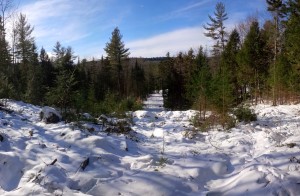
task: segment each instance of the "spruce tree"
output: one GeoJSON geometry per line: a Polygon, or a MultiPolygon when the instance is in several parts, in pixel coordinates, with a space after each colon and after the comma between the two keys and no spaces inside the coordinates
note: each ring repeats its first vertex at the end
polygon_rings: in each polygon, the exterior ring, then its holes
{"type": "Polygon", "coordinates": [[[121,82],[122,76],[122,60],[127,59],[130,53],[129,50],[129,48],[125,48],[125,45],[123,41],[122,40],[122,36],[117,26],[112,33],[112,35],[109,42],[107,44],[106,42],[106,47],[104,49],[112,66],[116,71],[117,79],[117,87],[119,94],[122,90],[121,86],[122,80],[121,82]]]}

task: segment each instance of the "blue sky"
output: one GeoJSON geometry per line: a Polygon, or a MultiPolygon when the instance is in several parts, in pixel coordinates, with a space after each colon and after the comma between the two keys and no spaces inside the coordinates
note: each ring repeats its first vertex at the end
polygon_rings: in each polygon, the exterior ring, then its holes
{"type": "MultiPolygon", "coordinates": [[[[60,41],[63,46],[71,46],[75,52],[81,59],[94,57],[99,58],[106,55],[103,49],[108,41],[114,28],[118,26],[122,34],[126,47],[130,48],[131,57],[147,57],[164,56],[168,52],[175,56],[179,51],[185,51],[191,48],[197,48],[201,45],[208,48],[211,44],[211,41],[203,35],[204,30],[202,26],[208,21],[208,14],[213,14],[217,0],[21,0],[19,7],[19,11],[26,14],[29,22],[34,28],[33,35],[39,48],[44,47],[47,52],[51,53],[56,41],[60,41]]],[[[225,4],[229,19],[226,22],[227,30],[231,29],[238,23],[242,21],[248,16],[256,13],[260,16],[267,17],[265,13],[266,7],[265,0],[220,0],[225,4]]]]}

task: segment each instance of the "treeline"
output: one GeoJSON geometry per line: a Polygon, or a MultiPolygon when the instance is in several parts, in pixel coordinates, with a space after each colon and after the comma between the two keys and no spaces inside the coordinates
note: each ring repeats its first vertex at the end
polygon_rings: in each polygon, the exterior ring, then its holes
{"type": "Polygon", "coordinates": [[[143,99],[151,92],[158,88],[155,84],[157,72],[157,62],[151,61],[144,59],[129,58],[129,49],[125,48],[119,29],[115,28],[110,39],[106,45],[105,50],[108,56],[99,60],[86,61],[86,59],[80,60],[74,54],[72,48],[63,46],[58,42],[54,45],[51,58],[48,55],[44,48],[38,51],[32,33],[34,29],[28,22],[25,15],[20,14],[16,22],[13,30],[14,34],[14,41],[10,47],[6,39],[6,34],[4,25],[1,21],[0,32],[0,98],[21,100],[30,103],[40,105],[49,105],[54,106],[60,109],[66,119],[72,118],[77,114],[81,112],[89,112],[93,114],[100,114],[123,113],[127,111],[141,108],[143,99]]]}
{"type": "Polygon", "coordinates": [[[11,98],[41,105],[52,105],[60,108],[66,116],[71,114],[86,111],[94,114],[120,112],[140,108],[142,99],[155,90],[162,89],[165,100],[165,107],[172,109],[185,109],[193,107],[201,111],[200,119],[204,119],[207,110],[214,111],[223,120],[228,118],[228,112],[234,107],[246,102],[257,104],[262,102],[271,101],[273,105],[295,102],[299,102],[300,78],[300,2],[296,0],[267,0],[268,10],[272,15],[272,19],[260,23],[257,18],[251,17],[236,26],[232,31],[228,32],[224,23],[228,18],[224,4],[218,2],[213,16],[209,15],[210,22],[203,26],[206,31],[205,35],[213,40],[214,44],[211,51],[204,50],[201,46],[196,52],[192,49],[172,57],[168,54],[164,57],[146,59],[140,58],[129,58],[130,51],[125,46],[119,29],[115,28],[104,49],[107,56],[98,60],[87,61],[86,59],[80,60],[74,54],[72,48],[63,46],[58,42],[54,45],[51,58],[43,48],[38,52],[32,33],[34,29],[28,22],[25,15],[19,14],[18,18],[14,23],[11,34],[12,41],[8,44],[7,39],[5,9],[0,17],[0,98],[11,98]]]}
{"type": "Polygon", "coordinates": [[[205,35],[214,41],[213,49],[210,51],[206,51],[201,47],[196,51],[190,50],[185,53],[180,53],[175,57],[171,57],[167,54],[167,59],[161,62],[160,69],[165,100],[165,106],[172,109],[185,109],[193,107],[201,111],[202,118],[204,118],[207,108],[219,114],[224,118],[228,118],[227,114],[230,109],[237,106],[242,103],[248,102],[255,104],[271,101],[273,105],[299,102],[300,84],[300,4],[298,0],[267,0],[268,6],[268,10],[272,15],[273,19],[265,21],[259,25],[259,20],[255,17],[249,17],[246,21],[239,24],[231,32],[227,32],[224,23],[228,18],[224,4],[217,3],[213,17],[209,15],[210,22],[203,27],[206,31],[205,35]]]}

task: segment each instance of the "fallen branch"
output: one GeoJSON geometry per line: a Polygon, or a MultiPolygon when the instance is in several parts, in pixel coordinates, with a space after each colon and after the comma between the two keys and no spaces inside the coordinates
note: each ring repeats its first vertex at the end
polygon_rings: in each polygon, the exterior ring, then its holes
{"type": "Polygon", "coordinates": [[[48,165],[54,165],[57,161],[57,159],[55,159],[48,165]]]}
{"type": "Polygon", "coordinates": [[[82,168],[83,171],[88,165],[89,163],[89,158],[88,158],[81,163],[80,168],[82,168]]]}

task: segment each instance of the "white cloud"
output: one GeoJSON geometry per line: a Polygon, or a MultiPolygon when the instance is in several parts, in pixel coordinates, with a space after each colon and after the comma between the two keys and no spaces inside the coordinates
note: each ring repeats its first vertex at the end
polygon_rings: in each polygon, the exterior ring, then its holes
{"type": "Polygon", "coordinates": [[[132,41],[124,44],[130,48],[131,55],[129,56],[136,57],[150,57],[165,56],[168,51],[171,55],[175,55],[181,51],[186,51],[192,48],[197,49],[199,46],[208,47],[212,44],[210,39],[204,36],[204,32],[203,27],[193,27],[187,28],[177,30],[159,35],[152,37],[144,39],[132,41]]]}
{"type": "Polygon", "coordinates": [[[193,9],[198,8],[212,1],[210,0],[201,0],[196,3],[187,5],[187,6],[181,8],[170,12],[158,17],[158,21],[164,21],[173,20],[177,18],[180,18],[187,15],[191,14],[192,10],[195,10],[193,9]]]}
{"type": "Polygon", "coordinates": [[[80,40],[90,35],[90,31],[86,28],[94,22],[94,17],[91,16],[96,13],[99,15],[104,8],[105,0],[91,0],[88,2],[84,1],[62,0],[39,0],[41,1],[36,1],[30,4],[25,5],[20,8],[20,12],[24,13],[28,19],[29,23],[34,26],[33,36],[37,39],[38,44],[49,45],[54,45],[56,41],[60,41],[67,44],[74,41],[80,40]]]}

